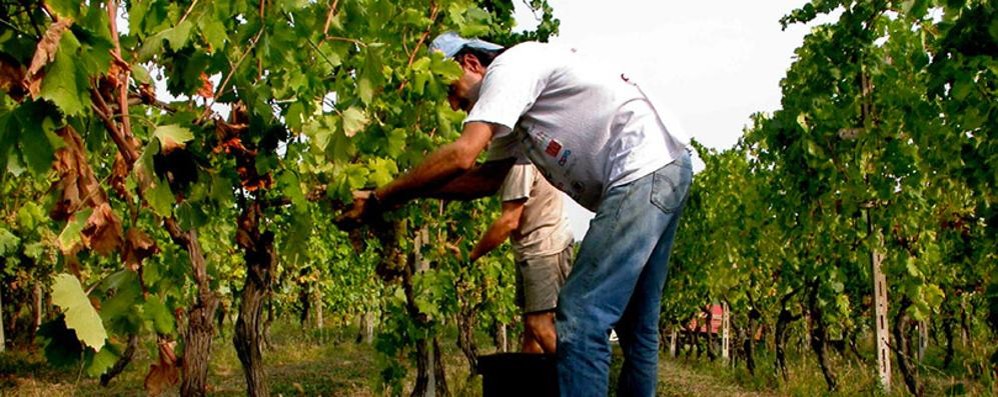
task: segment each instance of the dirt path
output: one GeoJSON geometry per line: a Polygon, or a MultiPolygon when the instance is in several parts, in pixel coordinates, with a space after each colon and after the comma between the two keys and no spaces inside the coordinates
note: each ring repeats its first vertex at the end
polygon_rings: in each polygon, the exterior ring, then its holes
{"type": "Polygon", "coordinates": [[[699,373],[679,362],[664,359],[660,361],[658,396],[670,397],[701,396],[728,396],[751,397],[768,397],[776,395],[744,390],[738,385],[726,383],[703,373],[699,373]]]}

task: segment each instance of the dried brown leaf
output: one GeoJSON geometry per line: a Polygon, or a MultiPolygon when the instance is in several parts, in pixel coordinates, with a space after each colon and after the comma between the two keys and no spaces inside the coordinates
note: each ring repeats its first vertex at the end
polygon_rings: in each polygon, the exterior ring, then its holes
{"type": "Polygon", "coordinates": [[[202,97],[208,99],[214,98],[214,88],[212,83],[206,73],[201,72],[199,77],[201,84],[196,93],[197,95],[202,97]]]}
{"type": "Polygon", "coordinates": [[[63,139],[65,146],[56,151],[54,167],[59,176],[58,180],[54,183],[54,187],[60,196],[52,211],[52,217],[56,220],[66,220],[75,212],[86,207],[96,208],[101,204],[108,202],[106,194],[101,188],[86,158],[82,140],[76,131],[69,125],[57,131],[57,135],[63,139]]]}
{"type": "Polygon", "coordinates": [[[119,151],[115,156],[115,160],[112,167],[112,173],[110,177],[110,184],[117,194],[128,201],[131,201],[131,195],[126,186],[126,180],[129,173],[129,166],[119,151]]]}
{"type": "Polygon", "coordinates": [[[159,346],[159,358],[158,362],[151,365],[149,373],[145,376],[144,387],[148,396],[157,396],[162,394],[174,386],[179,382],[179,370],[175,354],[172,349],[177,342],[168,342],[160,341],[159,346]]]}
{"type": "Polygon", "coordinates": [[[96,252],[101,255],[106,255],[116,250],[122,243],[122,235],[123,233],[121,221],[113,212],[109,204],[105,202],[98,205],[91,214],[81,232],[82,239],[87,246],[96,252]]]}
{"type": "Polygon", "coordinates": [[[44,75],[43,71],[44,67],[54,60],[63,33],[72,25],[73,21],[68,18],[61,18],[49,27],[38,44],[33,58],[22,83],[26,90],[35,98],[37,98],[41,88],[41,82],[44,75]]]}
{"type": "Polygon", "coordinates": [[[137,228],[131,228],[126,232],[124,252],[124,261],[126,265],[130,270],[137,271],[141,265],[143,260],[157,253],[160,250],[153,240],[144,232],[137,228]]]}
{"type": "Polygon", "coordinates": [[[216,136],[219,143],[213,150],[216,154],[223,151],[227,154],[256,154],[243,144],[240,136],[248,130],[248,124],[227,123],[216,119],[216,136]]]}

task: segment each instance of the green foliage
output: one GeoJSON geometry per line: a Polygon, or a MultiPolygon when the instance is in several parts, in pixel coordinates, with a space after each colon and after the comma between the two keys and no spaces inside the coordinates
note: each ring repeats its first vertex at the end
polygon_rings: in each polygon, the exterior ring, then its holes
{"type": "MultiPolygon", "coordinates": [[[[665,324],[681,325],[704,305],[724,300],[731,304],[735,323],[745,324],[751,311],[757,311],[764,323],[774,323],[782,311],[809,316],[809,330],[823,326],[833,340],[873,329],[871,256],[883,253],[892,321],[955,321],[964,298],[983,303],[985,287],[993,282],[995,264],[994,181],[994,127],[982,121],[995,112],[995,49],[989,31],[996,10],[988,2],[867,2],[815,0],[783,17],[783,25],[811,22],[823,14],[838,14],[836,21],[812,27],[782,83],[782,108],[769,115],[757,114],[736,147],[719,152],[698,148],[706,169],[697,175],[678,235],[663,312],[665,324]]],[[[898,329],[914,329],[905,322],[898,329]]]]}
{"type": "Polygon", "coordinates": [[[16,249],[20,244],[20,239],[16,236],[4,225],[0,225],[0,255],[6,256],[16,254],[16,249]]]}

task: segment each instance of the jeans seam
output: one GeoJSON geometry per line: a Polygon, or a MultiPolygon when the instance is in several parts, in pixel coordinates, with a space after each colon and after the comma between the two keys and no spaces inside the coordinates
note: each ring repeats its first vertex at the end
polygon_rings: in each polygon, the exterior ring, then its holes
{"type": "MultiPolygon", "coordinates": [[[[626,199],[630,197],[632,189],[631,189],[635,183],[631,183],[623,186],[621,186],[627,189],[620,205],[618,205],[614,212],[612,222],[609,229],[611,235],[616,233],[619,222],[620,216],[620,212],[623,206],[623,202],[626,202],[626,199]]],[[[596,272],[590,272],[586,276],[586,286],[591,287],[592,285],[594,274],[596,272]]],[[[597,263],[600,261],[596,261],[597,263]]]]}

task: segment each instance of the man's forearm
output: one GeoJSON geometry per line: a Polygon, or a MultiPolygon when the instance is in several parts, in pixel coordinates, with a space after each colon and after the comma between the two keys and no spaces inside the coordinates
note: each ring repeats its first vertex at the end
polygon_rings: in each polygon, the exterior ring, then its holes
{"type": "Polygon", "coordinates": [[[497,221],[493,223],[471,251],[469,255],[469,260],[473,262],[485,255],[503,243],[508,237],[512,231],[502,225],[500,221],[497,221]]]}
{"type": "Polygon", "coordinates": [[[493,127],[489,124],[477,122],[471,122],[466,124],[461,136],[457,140],[434,151],[419,164],[407,173],[388,184],[377,189],[375,193],[382,204],[389,208],[401,204],[418,197],[425,197],[451,180],[471,170],[479,153],[487,146],[493,134],[493,127]]]}
{"type": "Polygon", "coordinates": [[[435,189],[468,171],[468,167],[458,158],[457,150],[451,145],[447,145],[438,150],[433,152],[417,166],[405,174],[386,185],[376,189],[375,193],[385,206],[391,207],[398,204],[402,204],[417,197],[425,197],[435,189]]]}
{"type": "Polygon", "coordinates": [[[507,159],[509,160],[492,161],[481,164],[466,172],[452,179],[448,182],[426,193],[426,197],[450,200],[470,200],[494,195],[499,190],[506,175],[516,159],[507,159]]]}
{"type": "Polygon", "coordinates": [[[497,247],[505,241],[519,226],[524,204],[526,199],[503,202],[501,214],[489,227],[483,235],[470,254],[469,259],[473,262],[497,247]]]}

